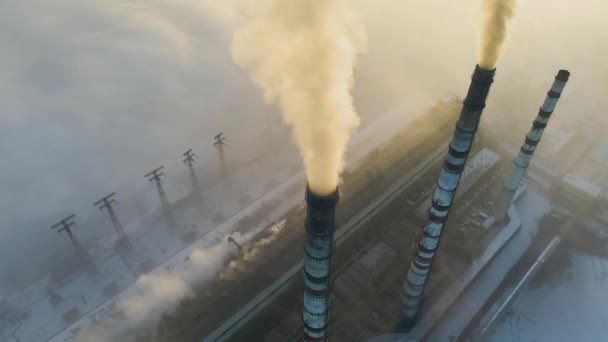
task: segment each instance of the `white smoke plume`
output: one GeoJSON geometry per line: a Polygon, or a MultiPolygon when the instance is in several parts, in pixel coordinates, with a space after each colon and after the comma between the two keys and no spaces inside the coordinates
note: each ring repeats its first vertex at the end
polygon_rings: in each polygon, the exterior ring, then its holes
{"type": "Polygon", "coordinates": [[[205,249],[198,249],[193,252],[183,266],[172,272],[166,273],[153,273],[140,276],[136,283],[138,294],[126,298],[118,302],[112,315],[105,319],[84,330],[77,336],[76,341],[83,342],[101,342],[119,340],[128,341],[132,340],[129,334],[137,335],[139,331],[146,331],[155,327],[164,314],[172,314],[183,299],[195,296],[194,288],[217,275],[224,266],[231,252],[230,247],[225,240],[220,243],[205,249]]]}
{"type": "Polygon", "coordinates": [[[233,279],[237,272],[242,270],[246,267],[248,262],[255,260],[263,250],[263,248],[269,245],[276,240],[279,234],[285,227],[286,219],[282,219],[269,228],[271,235],[263,238],[257,241],[249,248],[248,248],[240,258],[231,261],[226,268],[220,275],[220,279],[233,279]]]}
{"type": "Polygon", "coordinates": [[[480,57],[479,66],[484,69],[489,70],[494,69],[499,58],[507,37],[507,26],[509,21],[515,13],[516,5],[516,0],[483,0],[482,4],[483,20],[480,35],[480,57]]]}
{"type": "Polygon", "coordinates": [[[118,307],[125,315],[127,319],[137,325],[146,322],[157,322],[164,313],[172,313],[181,300],[195,295],[192,287],[212,278],[221,270],[230,253],[228,243],[224,241],[214,246],[206,249],[197,249],[191,255],[186,265],[173,273],[160,273],[140,276],[136,282],[141,294],[129,298],[122,302],[118,303],[118,307]]]}
{"type": "MultiPolygon", "coordinates": [[[[145,331],[155,327],[164,314],[169,314],[173,313],[182,300],[196,296],[195,288],[212,279],[230,279],[245,268],[247,264],[258,257],[263,248],[274,241],[285,226],[286,220],[284,219],[268,228],[269,235],[255,242],[245,250],[244,254],[227,263],[230,258],[235,256],[233,247],[227,240],[208,248],[194,250],[182,267],[166,272],[149,274],[140,276],[136,283],[138,294],[126,298],[116,304],[116,309],[110,318],[102,321],[81,332],[75,340],[81,342],[101,342],[117,340],[131,340],[127,335],[132,334],[137,335],[139,331],[145,331]]],[[[242,244],[247,244],[266,227],[262,226],[244,234],[234,233],[233,238],[242,244]]]]}
{"type": "Polygon", "coordinates": [[[294,137],[303,158],[310,188],[315,194],[326,195],[335,191],[343,165],[344,152],[351,133],[359,124],[359,118],[354,108],[350,91],[353,84],[353,75],[356,57],[365,48],[365,35],[363,27],[352,12],[349,0],[329,0],[321,1],[299,0],[260,0],[251,7],[244,25],[235,32],[232,47],[232,55],[235,62],[248,71],[252,80],[263,89],[266,101],[278,103],[286,124],[292,127],[294,137]]]}

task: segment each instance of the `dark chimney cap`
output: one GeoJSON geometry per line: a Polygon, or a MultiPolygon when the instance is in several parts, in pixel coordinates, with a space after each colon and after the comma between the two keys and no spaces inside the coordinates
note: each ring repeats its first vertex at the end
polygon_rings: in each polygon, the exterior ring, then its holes
{"type": "Polygon", "coordinates": [[[570,72],[566,70],[562,69],[560,69],[556,77],[555,78],[560,81],[565,82],[567,82],[569,78],[570,74],[570,72]]]}
{"type": "Polygon", "coordinates": [[[319,195],[312,192],[307,183],[306,194],[305,198],[309,206],[312,206],[326,208],[331,208],[335,206],[339,198],[339,191],[337,188],[332,194],[326,195],[319,195]]]}

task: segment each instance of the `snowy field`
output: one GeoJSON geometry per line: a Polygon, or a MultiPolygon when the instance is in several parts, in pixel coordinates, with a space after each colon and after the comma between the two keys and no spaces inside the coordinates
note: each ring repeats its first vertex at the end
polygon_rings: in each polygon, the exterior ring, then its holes
{"type": "MultiPolygon", "coordinates": [[[[502,318],[496,324],[492,331],[483,339],[487,341],[589,341],[604,341],[608,335],[608,268],[608,259],[584,254],[575,254],[572,258],[572,264],[558,285],[548,284],[534,288],[528,287],[521,292],[502,318]]],[[[554,261],[549,259],[549,263],[554,261]]]]}

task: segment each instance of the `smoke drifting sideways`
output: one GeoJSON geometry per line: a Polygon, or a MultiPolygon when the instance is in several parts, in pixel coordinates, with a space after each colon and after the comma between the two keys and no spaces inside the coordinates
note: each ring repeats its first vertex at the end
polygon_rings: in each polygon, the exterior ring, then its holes
{"type": "Polygon", "coordinates": [[[118,300],[111,308],[108,316],[96,322],[79,333],[75,340],[81,342],[130,341],[135,340],[136,336],[144,334],[153,334],[163,315],[174,313],[182,300],[196,296],[194,288],[217,276],[231,253],[230,247],[227,241],[222,242],[209,248],[196,250],[191,254],[187,265],[172,273],[154,273],[140,276],[136,281],[137,293],[118,300]]]}
{"type": "Polygon", "coordinates": [[[353,85],[353,73],[357,56],[364,51],[366,45],[365,30],[351,9],[348,0],[311,1],[307,0],[261,0],[250,8],[243,25],[235,31],[231,48],[234,62],[249,72],[252,81],[263,89],[265,101],[278,103],[285,123],[292,128],[294,138],[302,156],[311,190],[321,196],[334,192],[338,184],[346,146],[352,132],[359,124],[359,118],[354,108],[350,91],[353,85]]]}
{"type": "Polygon", "coordinates": [[[516,5],[516,0],[482,0],[482,10],[483,20],[480,35],[480,50],[479,65],[482,69],[491,70],[495,69],[499,57],[507,37],[507,26],[509,21],[515,13],[516,5]]]}
{"type": "Polygon", "coordinates": [[[189,263],[182,269],[175,273],[159,273],[139,276],[136,285],[141,293],[118,303],[119,310],[123,312],[128,320],[137,325],[150,321],[154,322],[161,318],[162,314],[172,311],[182,299],[194,296],[193,284],[213,278],[220,270],[231,252],[226,241],[206,249],[198,249],[190,255],[189,263]]]}
{"type": "MultiPolygon", "coordinates": [[[[235,279],[239,271],[243,271],[249,263],[257,259],[259,255],[263,252],[264,247],[268,246],[275,241],[278,235],[285,227],[286,219],[282,219],[271,227],[269,229],[269,235],[257,241],[241,255],[241,257],[230,261],[227,267],[219,275],[220,279],[235,279]]],[[[245,238],[236,240],[241,240],[246,239],[246,235],[245,238]]]]}
{"type": "MultiPolygon", "coordinates": [[[[265,247],[275,241],[285,226],[286,222],[284,218],[267,229],[267,234],[247,247],[243,255],[234,258],[234,247],[226,240],[208,248],[194,250],[185,265],[177,270],[165,273],[154,273],[140,276],[136,283],[138,293],[132,296],[124,298],[116,303],[112,316],[95,324],[81,332],[75,340],[82,342],[99,342],[121,340],[132,340],[132,335],[153,334],[163,315],[175,313],[182,300],[196,297],[196,289],[213,279],[228,280],[236,278],[239,272],[245,270],[249,263],[255,261],[265,247]]],[[[245,244],[251,241],[261,232],[261,228],[242,234],[237,233],[232,235],[240,244],[245,244]]]]}

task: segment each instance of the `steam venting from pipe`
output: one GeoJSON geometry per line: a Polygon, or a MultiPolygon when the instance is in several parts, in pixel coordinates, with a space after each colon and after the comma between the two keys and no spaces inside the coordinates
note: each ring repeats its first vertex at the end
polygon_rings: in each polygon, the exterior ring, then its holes
{"type": "Polygon", "coordinates": [[[365,48],[365,36],[364,29],[351,10],[348,0],[311,1],[307,0],[259,0],[251,8],[245,24],[235,32],[232,44],[232,55],[235,62],[249,72],[251,79],[264,90],[265,101],[278,103],[285,123],[291,127],[305,165],[309,185],[314,193],[328,196],[336,190],[343,165],[343,156],[350,135],[359,124],[359,118],[355,111],[350,93],[353,83],[353,71],[357,56],[365,48]]]}
{"type": "Polygon", "coordinates": [[[224,241],[207,249],[197,249],[190,255],[188,264],[184,268],[172,273],[153,273],[140,276],[136,283],[139,290],[139,294],[128,298],[118,303],[118,307],[125,315],[126,319],[134,325],[139,325],[146,322],[157,322],[163,314],[173,312],[181,300],[195,296],[194,286],[217,275],[223,267],[223,262],[228,258],[230,253],[228,243],[224,241]]]}
{"type": "Polygon", "coordinates": [[[482,69],[491,70],[495,69],[499,57],[507,37],[507,28],[509,20],[514,16],[516,8],[516,0],[482,0],[482,10],[483,20],[480,35],[480,50],[479,65],[482,69]]]}
{"type": "Polygon", "coordinates": [[[108,316],[87,327],[78,333],[74,340],[84,342],[105,342],[131,340],[140,333],[147,333],[154,330],[164,314],[170,314],[174,312],[182,300],[193,297],[195,293],[194,289],[201,284],[217,276],[230,255],[230,247],[227,241],[222,242],[208,248],[195,249],[190,255],[186,265],[182,268],[160,272],[155,272],[139,276],[135,284],[137,292],[117,300],[108,313],[108,316]]]}
{"type": "MultiPolygon", "coordinates": [[[[154,331],[164,314],[174,313],[182,300],[195,297],[197,293],[196,289],[207,282],[218,278],[222,280],[234,277],[256,259],[264,247],[275,241],[285,226],[285,220],[281,220],[270,227],[266,236],[250,244],[243,255],[234,260],[233,246],[226,240],[206,248],[196,248],[188,257],[181,266],[174,269],[167,269],[140,276],[136,282],[137,292],[117,300],[108,318],[102,320],[80,332],[76,338],[77,341],[90,342],[120,341],[125,340],[127,335],[154,331]]],[[[234,238],[242,243],[251,242],[263,228],[259,228],[242,235],[238,233],[233,234],[234,238]]]]}
{"type": "Polygon", "coordinates": [[[286,219],[282,219],[269,228],[270,235],[257,241],[250,247],[244,251],[243,255],[239,258],[231,261],[225,269],[220,274],[220,279],[233,279],[239,271],[243,271],[247,267],[249,263],[257,259],[258,256],[263,252],[264,248],[272,243],[277,239],[278,235],[285,227],[286,223],[286,219]]]}

